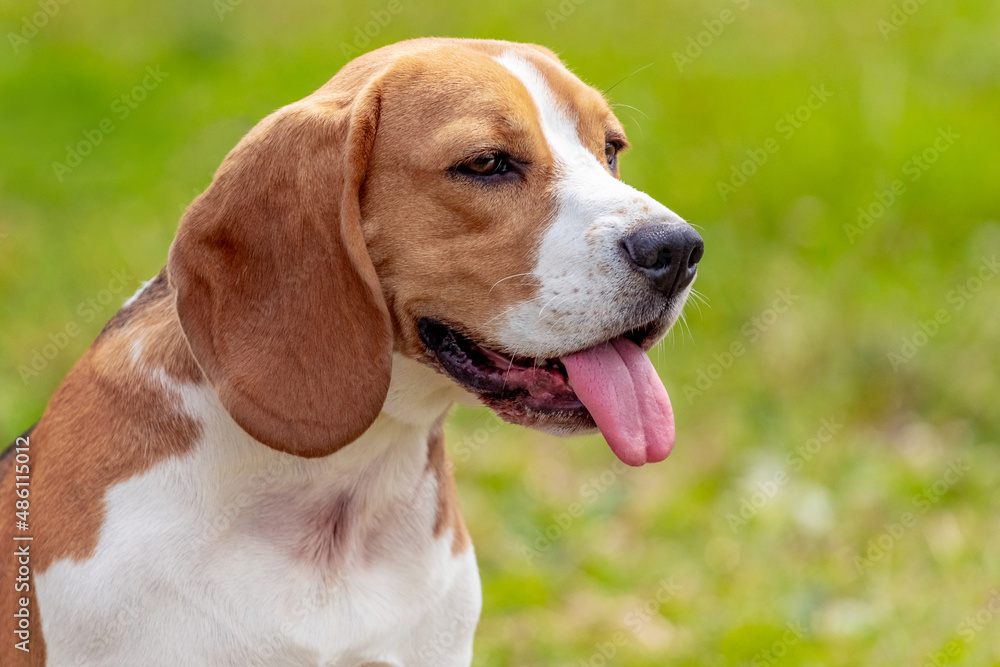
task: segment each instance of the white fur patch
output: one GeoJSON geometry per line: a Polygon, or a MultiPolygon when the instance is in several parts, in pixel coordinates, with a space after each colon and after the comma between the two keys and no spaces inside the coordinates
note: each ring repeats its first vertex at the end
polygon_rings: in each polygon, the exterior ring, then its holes
{"type": "Polygon", "coordinates": [[[452,398],[422,373],[434,373],[396,355],[387,407],[361,438],[328,458],[306,459],[279,452],[254,441],[234,423],[207,385],[181,384],[162,374],[163,390],[177,397],[183,411],[201,424],[203,431],[193,450],[106,490],[105,515],[94,556],[84,561],[60,560],[36,576],[36,589],[50,665],[324,665],[348,667],[371,663],[399,666],[470,665],[474,630],[481,606],[480,582],[473,549],[453,556],[451,531],[434,538],[433,531],[437,509],[437,481],[427,464],[428,432],[452,398]],[[416,383],[423,383],[424,391],[412,392],[416,383]]]}
{"type": "MultiPolygon", "coordinates": [[[[619,243],[626,234],[647,223],[683,223],[681,218],[657,201],[615,178],[579,138],[573,112],[559,104],[539,69],[520,56],[507,52],[496,59],[525,85],[536,106],[542,130],[557,165],[555,218],[541,241],[533,274],[540,288],[536,299],[520,305],[501,321],[495,337],[520,354],[529,357],[553,357],[594,345],[629,328],[646,325],[654,318],[647,314],[644,321],[629,321],[622,319],[648,301],[648,291],[629,268],[619,243]]],[[[678,306],[671,321],[680,315],[678,306]]],[[[686,292],[676,302],[683,304],[686,292]]]]}
{"type": "Polygon", "coordinates": [[[124,303],[122,307],[126,307],[131,305],[143,292],[148,286],[156,278],[154,278],[147,281],[143,282],[134,294],[128,299],[124,303]]]}

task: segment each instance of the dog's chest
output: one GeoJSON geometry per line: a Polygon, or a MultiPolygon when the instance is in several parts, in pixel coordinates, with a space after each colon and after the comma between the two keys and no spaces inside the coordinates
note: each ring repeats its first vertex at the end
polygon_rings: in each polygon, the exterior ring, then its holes
{"type": "Polygon", "coordinates": [[[187,456],[164,461],[148,472],[107,490],[106,513],[96,553],[88,561],[58,561],[37,578],[37,591],[51,664],[156,664],[270,665],[446,664],[469,648],[480,605],[478,574],[472,549],[453,555],[451,534],[434,534],[439,509],[438,480],[427,464],[427,433],[394,423],[376,424],[362,440],[326,459],[308,460],[282,454],[243,440],[221,420],[206,419],[202,442],[187,456]],[[436,633],[453,638],[442,644],[436,633]]]}

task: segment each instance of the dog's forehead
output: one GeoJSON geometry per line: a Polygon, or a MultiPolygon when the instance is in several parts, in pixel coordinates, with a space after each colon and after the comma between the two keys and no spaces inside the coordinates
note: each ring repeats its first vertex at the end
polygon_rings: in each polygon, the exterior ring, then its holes
{"type": "Polygon", "coordinates": [[[435,123],[457,118],[478,118],[484,123],[514,127],[543,113],[538,107],[538,87],[574,123],[581,141],[594,151],[603,152],[604,137],[609,131],[624,137],[623,129],[602,94],[582,81],[565,67],[551,51],[535,45],[483,40],[416,40],[373,52],[351,63],[351,69],[359,68],[367,72],[381,71],[385,95],[394,96],[395,108],[420,123],[435,123]]]}
{"type": "MultiPolygon", "coordinates": [[[[575,120],[579,137],[585,142],[596,137],[600,139],[600,148],[603,148],[603,138],[607,131],[624,136],[622,127],[603,95],[594,88],[585,83],[564,66],[561,61],[529,50],[517,49],[507,49],[493,58],[526,89],[537,106],[544,99],[571,120],[575,120]]],[[[539,113],[545,113],[545,109],[539,108],[539,113]]]]}
{"type": "Polygon", "coordinates": [[[529,96],[539,115],[547,113],[543,106],[553,106],[570,121],[575,122],[578,138],[586,145],[593,143],[597,151],[603,151],[604,138],[608,131],[624,136],[621,125],[602,94],[581,80],[550,52],[524,45],[510,45],[491,54],[491,60],[503,68],[504,74],[514,86],[529,96]],[[539,104],[543,99],[548,101],[547,105],[539,104]]]}

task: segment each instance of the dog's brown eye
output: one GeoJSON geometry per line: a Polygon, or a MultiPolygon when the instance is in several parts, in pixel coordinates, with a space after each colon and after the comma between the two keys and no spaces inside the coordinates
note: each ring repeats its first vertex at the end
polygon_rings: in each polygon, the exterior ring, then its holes
{"type": "Polygon", "coordinates": [[[606,142],[605,147],[605,153],[607,162],[610,168],[614,169],[617,159],[618,147],[614,144],[610,142],[606,142]]]}
{"type": "Polygon", "coordinates": [[[507,172],[508,167],[507,163],[504,157],[498,154],[486,154],[472,159],[463,165],[464,170],[473,174],[483,176],[507,172]]]}

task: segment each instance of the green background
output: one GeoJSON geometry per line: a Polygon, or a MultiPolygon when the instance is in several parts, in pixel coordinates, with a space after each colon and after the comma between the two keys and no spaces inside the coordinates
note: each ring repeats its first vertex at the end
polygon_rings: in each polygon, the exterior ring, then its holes
{"type": "Polygon", "coordinates": [[[679,442],[667,463],[622,472],[600,437],[563,440],[495,422],[486,411],[459,409],[448,428],[461,500],[481,565],[485,602],[477,637],[476,665],[1000,665],[1000,615],[988,609],[1000,582],[1000,325],[996,257],[1000,252],[1000,2],[867,0],[663,2],[525,1],[453,4],[403,1],[384,27],[373,21],[388,3],[266,2],[13,1],[0,7],[0,394],[0,433],[7,442],[39,417],[52,390],[122,301],[162,266],[180,214],[237,140],[264,115],[317,89],[347,61],[344,52],[367,29],[365,50],[407,38],[431,35],[501,38],[547,44],[584,80],[609,93],[635,147],[622,160],[623,177],[699,226],[707,247],[697,286],[707,303],[687,306],[687,321],[652,353],[674,402],[679,442]],[[115,127],[77,166],[58,178],[53,166],[108,117],[115,127]],[[125,118],[115,101],[142,83],[148,66],[166,75],[125,118]],[[34,376],[19,372],[54,339],[63,344],[34,376]],[[24,24],[47,5],[52,14],[30,39],[24,24]],[[859,226],[859,206],[876,214],[859,226]]]}

